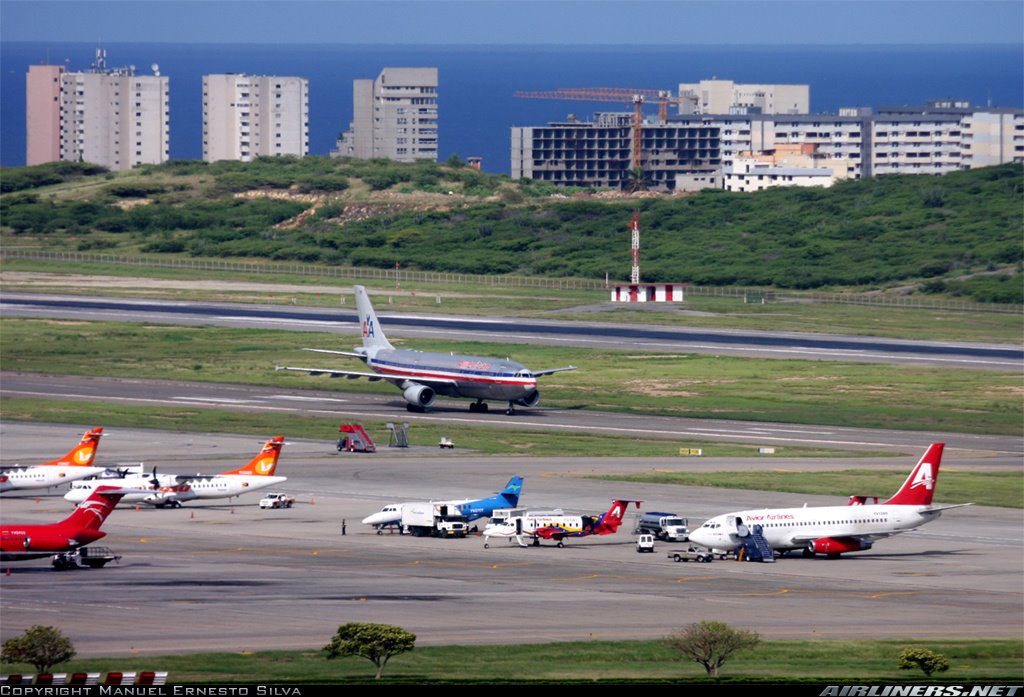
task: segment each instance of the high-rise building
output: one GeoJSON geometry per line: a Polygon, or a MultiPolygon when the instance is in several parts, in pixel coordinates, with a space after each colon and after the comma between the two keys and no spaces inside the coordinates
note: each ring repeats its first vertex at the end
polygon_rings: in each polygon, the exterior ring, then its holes
{"type": "Polygon", "coordinates": [[[254,76],[243,74],[213,74],[203,76],[203,161],[234,160],[249,161],[259,156],[288,155],[305,156],[309,149],[308,122],[308,80],[300,77],[254,76]]]}
{"type": "Polygon", "coordinates": [[[436,161],[438,157],[438,105],[437,100],[438,68],[384,68],[375,80],[355,80],[353,84],[353,118],[348,129],[338,141],[331,157],[383,158],[404,162],[412,162],[422,159],[436,161]]]}
{"type": "Polygon", "coordinates": [[[140,164],[159,164],[169,158],[169,78],[160,74],[158,65],[152,65],[153,76],[136,75],[135,66],[107,69],[105,50],[99,49],[90,71],[73,73],[60,66],[30,66],[26,81],[26,163],[31,165],[58,160],[80,161],[98,164],[114,170],[125,170],[140,164]]]}

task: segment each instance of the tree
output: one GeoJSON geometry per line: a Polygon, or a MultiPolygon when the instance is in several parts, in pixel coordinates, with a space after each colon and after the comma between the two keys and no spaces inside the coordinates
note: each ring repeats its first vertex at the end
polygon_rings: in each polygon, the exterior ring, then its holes
{"type": "Polygon", "coordinates": [[[38,673],[49,673],[52,666],[68,661],[76,655],[72,642],[53,626],[33,625],[20,636],[4,641],[0,655],[3,661],[13,663],[25,663],[33,665],[38,673]]]}
{"type": "Polygon", "coordinates": [[[899,657],[899,670],[911,670],[918,667],[929,677],[936,672],[946,672],[950,666],[950,661],[940,654],[935,653],[928,649],[922,648],[907,647],[902,650],[899,657]]]}
{"type": "Polygon", "coordinates": [[[340,627],[327,646],[322,649],[327,652],[327,659],[354,655],[369,659],[377,668],[375,679],[380,679],[383,669],[391,657],[414,649],[416,635],[398,626],[384,624],[364,623],[348,623],[340,627]]]}
{"type": "Polygon", "coordinates": [[[754,647],[759,643],[760,637],[756,632],[735,629],[725,623],[714,621],[703,621],[688,626],[665,638],[666,645],[682,653],[686,658],[703,665],[708,676],[718,677],[720,667],[737,651],[754,647]]]}

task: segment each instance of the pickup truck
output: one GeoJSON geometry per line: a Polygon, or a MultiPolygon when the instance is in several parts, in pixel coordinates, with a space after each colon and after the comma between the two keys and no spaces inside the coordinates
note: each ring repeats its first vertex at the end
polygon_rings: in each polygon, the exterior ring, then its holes
{"type": "Polygon", "coordinates": [[[684,562],[693,561],[706,563],[710,563],[713,559],[713,555],[711,551],[691,546],[684,550],[673,550],[666,555],[675,562],[684,562]]]}
{"type": "Polygon", "coordinates": [[[267,509],[290,508],[295,503],[295,498],[284,493],[270,493],[260,501],[258,506],[262,509],[267,509]]]}

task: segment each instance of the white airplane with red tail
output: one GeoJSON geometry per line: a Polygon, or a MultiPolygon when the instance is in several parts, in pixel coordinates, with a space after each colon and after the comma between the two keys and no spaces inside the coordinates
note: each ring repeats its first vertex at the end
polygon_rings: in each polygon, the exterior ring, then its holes
{"type": "Polygon", "coordinates": [[[784,552],[801,549],[807,558],[822,553],[833,559],[844,553],[870,549],[876,540],[917,528],[938,518],[943,511],[972,504],[933,505],[932,501],[944,447],[944,443],[934,443],[928,449],[897,492],[884,503],[869,503],[870,497],[852,496],[847,506],[810,507],[737,511],[714,517],[690,534],[690,541],[710,549],[731,551],[739,549],[753,536],[760,534],[773,549],[784,552]]]}
{"type": "Polygon", "coordinates": [[[17,465],[0,469],[0,492],[21,489],[47,488],[103,473],[105,468],[92,466],[104,428],[96,427],[85,433],[78,444],[65,456],[39,465],[24,467],[17,465]]]}
{"type": "MultiPolygon", "coordinates": [[[[119,480],[121,484],[134,490],[147,490],[126,495],[124,501],[131,503],[144,503],[159,507],[180,507],[183,502],[199,499],[229,498],[282,483],[288,478],[274,475],[282,447],[285,443],[284,436],[278,436],[267,441],[258,455],[243,467],[213,475],[189,475],[157,474],[129,476],[119,480]]],[[[85,500],[98,487],[109,485],[110,480],[88,480],[75,482],[64,498],[75,503],[85,500]]]]}

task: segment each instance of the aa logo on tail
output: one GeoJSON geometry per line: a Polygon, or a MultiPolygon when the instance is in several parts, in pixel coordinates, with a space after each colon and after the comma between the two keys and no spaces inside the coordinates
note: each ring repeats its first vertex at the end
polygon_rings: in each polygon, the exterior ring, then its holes
{"type": "Polygon", "coordinates": [[[363,324],[363,338],[374,337],[375,335],[374,323],[372,319],[366,319],[363,324]]]}
{"type": "Polygon", "coordinates": [[[923,486],[930,491],[934,489],[934,480],[932,472],[932,463],[924,462],[918,470],[913,480],[910,485],[911,489],[923,486]]]}

